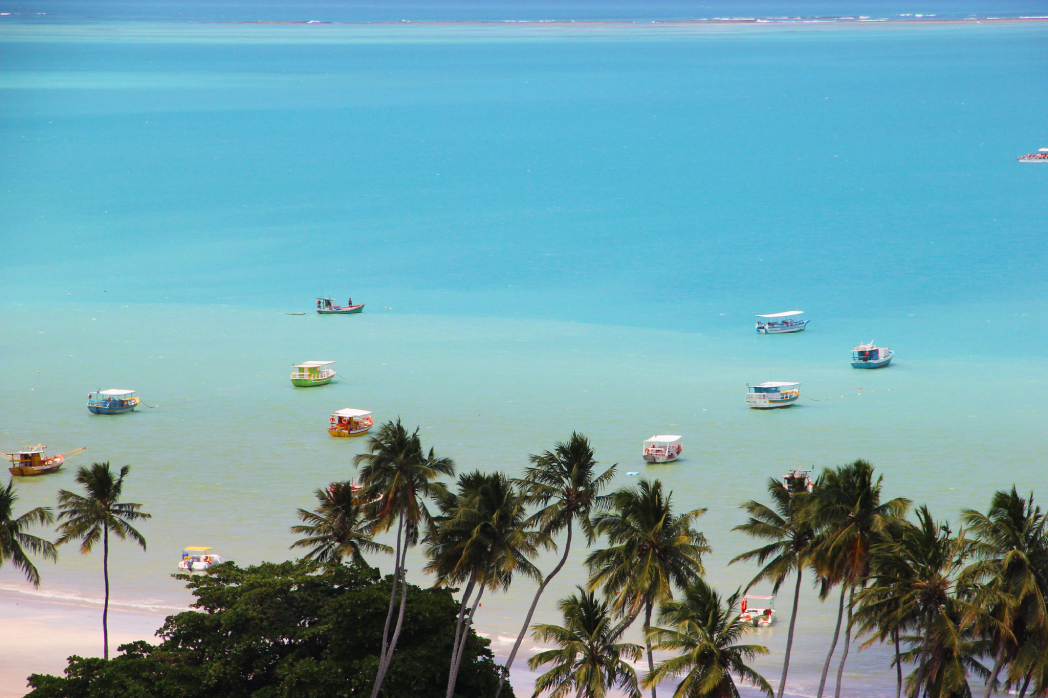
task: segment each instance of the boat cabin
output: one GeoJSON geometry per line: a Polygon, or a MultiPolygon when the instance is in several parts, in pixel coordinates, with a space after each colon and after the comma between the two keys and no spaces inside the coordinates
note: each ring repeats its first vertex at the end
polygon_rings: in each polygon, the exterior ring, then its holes
{"type": "Polygon", "coordinates": [[[345,408],[332,414],[329,419],[329,432],[330,436],[343,437],[356,436],[366,433],[374,424],[372,412],[365,410],[350,408],[345,408]]]}
{"type": "Polygon", "coordinates": [[[783,382],[771,381],[752,386],[747,385],[748,391],[746,397],[746,402],[749,407],[760,409],[783,407],[791,405],[799,399],[800,393],[800,383],[794,382],[783,382]]]}
{"type": "Polygon", "coordinates": [[[119,389],[98,390],[88,395],[88,410],[95,414],[119,414],[133,411],[137,405],[141,402],[133,390],[119,389]]]}
{"type": "Polygon", "coordinates": [[[336,374],[334,369],[324,368],[335,363],[334,361],[308,361],[297,365],[293,365],[290,377],[293,384],[298,387],[308,387],[325,384],[329,383],[336,374]]]}
{"type": "Polygon", "coordinates": [[[880,368],[889,365],[895,353],[890,348],[877,346],[872,342],[854,347],[852,354],[852,366],[855,368],[880,368]]]}
{"type": "Polygon", "coordinates": [[[643,459],[649,463],[663,463],[677,460],[682,452],[682,437],[678,435],[655,435],[644,441],[643,448],[643,459]]]}
{"type": "Polygon", "coordinates": [[[782,482],[784,487],[791,496],[803,492],[812,493],[814,484],[811,478],[812,469],[796,469],[782,476],[782,482]]]}

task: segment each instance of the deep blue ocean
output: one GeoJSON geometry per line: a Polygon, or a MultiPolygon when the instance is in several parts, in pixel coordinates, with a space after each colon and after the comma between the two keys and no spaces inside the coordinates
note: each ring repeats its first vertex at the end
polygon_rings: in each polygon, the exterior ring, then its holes
{"type": "MultiPolygon", "coordinates": [[[[984,508],[993,488],[1047,489],[1044,314],[1048,308],[1048,165],[1020,164],[1016,157],[1048,145],[1048,21],[982,21],[1048,15],[1047,2],[437,3],[78,3],[43,0],[0,6],[0,451],[42,441],[56,452],[89,446],[56,475],[17,483],[24,506],[49,504],[80,466],[100,459],[134,466],[129,497],[150,509],[148,554],[121,547],[114,554],[115,603],[167,612],[188,601],[180,583],[169,578],[183,545],[208,544],[240,562],[287,558],[295,508],[312,504],[312,489],[353,474],[349,459],[363,444],[326,436],[327,415],[343,406],[371,409],[380,422],[400,415],[461,467],[521,472],[527,457],[578,430],[591,435],[601,463],[620,463],[619,486],[645,476],[667,480],[680,507],[706,507],[710,579],[729,592],[754,572],[726,562],[753,543],[730,531],[742,518],[737,506],[794,463],[818,468],[865,457],[885,475],[888,496],[907,496],[954,521],[961,507],[984,508]],[[803,404],[771,414],[745,409],[745,384],[765,380],[801,380],[803,404]],[[118,419],[92,417],[83,406],[88,390],[135,388],[148,406],[118,419]],[[292,362],[335,359],[341,380],[326,388],[294,390],[286,377],[292,362]],[[684,434],[685,460],[646,469],[638,452],[648,435],[684,434]],[[813,321],[803,335],[757,337],[753,315],[796,309],[813,321]],[[853,371],[847,362],[853,345],[872,339],[897,351],[894,366],[879,372],[853,371]],[[319,293],[368,304],[361,316],[324,318],[310,312],[319,293]],[[671,19],[866,16],[845,22],[689,23],[671,19]]],[[[812,695],[835,612],[805,588],[790,692],[812,695]]],[[[65,551],[58,565],[44,567],[44,595],[96,599],[101,560],[65,551]]],[[[850,657],[844,696],[895,695],[884,652],[875,648],[850,657]]],[[[532,590],[523,583],[486,601],[477,623],[503,649],[532,590]]],[[[545,599],[537,621],[555,621],[555,600],[583,580],[580,549],[545,599]]],[[[774,651],[761,669],[777,679],[791,594],[776,601],[784,622],[758,637],[774,651]]],[[[2,569],[0,588],[25,590],[11,569],[2,569]]]]}

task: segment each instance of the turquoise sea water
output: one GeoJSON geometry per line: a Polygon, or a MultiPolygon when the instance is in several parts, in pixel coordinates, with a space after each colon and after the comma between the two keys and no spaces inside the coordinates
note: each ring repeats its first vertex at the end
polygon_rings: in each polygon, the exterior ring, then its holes
{"type": "MultiPolygon", "coordinates": [[[[754,571],[725,563],[752,543],[729,530],[742,520],[738,506],[795,463],[820,467],[867,457],[885,474],[889,496],[907,496],[953,519],[961,507],[983,507],[995,487],[1045,490],[1045,354],[1040,329],[1045,308],[1048,167],[1017,164],[1016,156],[1047,145],[1048,25],[1030,23],[903,26],[263,26],[79,21],[65,24],[5,24],[0,39],[0,450],[43,441],[55,452],[88,445],[59,475],[18,483],[22,506],[45,504],[72,482],[75,466],[105,459],[133,467],[127,495],[150,511],[147,554],[119,544],[114,551],[114,600],[126,604],[175,609],[189,598],[169,576],[183,545],[206,544],[243,563],[286,557],[296,507],[311,505],[311,489],[353,474],[349,460],[364,444],[326,436],[327,415],[342,406],[371,408],[379,420],[400,416],[460,467],[522,471],[527,456],[578,430],[590,435],[602,463],[668,482],[680,507],[709,507],[702,525],[713,546],[709,576],[728,592],[754,571]],[[799,379],[805,398],[794,409],[765,413],[744,408],[745,383],[799,379]],[[116,418],[92,417],[83,406],[89,390],[134,387],[150,407],[116,418]],[[286,377],[292,362],[335,359],[342,379],[326,388],[295,390],[286,377]],[[813,324],[801,335],[757,337],[752,314],[803,308],[813,324]],[[684,434],[686,459],[669,466],[643,467],[641,440],[665,431],[684,434]],[[847,363],[852,345],[872,339],[897,350],[897,363],[882,372],[853,371],[847,363]],[[310,306],[321,289],[368,304],[361,317],[317,317],[310,306]]],[[[828,642],[834,612],[805,588],[791,686],[809,695],[828,642]]],[[[44,566],[44,595],[100,596],[100,559],[68,549],[57,566],[44,566]]],[[[894,690],[884,654],[873,650],[849,658],[847,695],[888,695],[894,690]]],[[[477,621],[494,639],[515,634],[532,587],[487,599],[477,621]]],[[[538,620],[552,620],[554,601],[582,580],[581,549],[547,594],[538,620]]],[[[785,622],[759,636],[778,653],[785,644],[785,622]]],[[[778,654],[762,665],[777,678],[778,654]]],[[[5,568],[0,586],[20,585],[5,568]]],[[[783,622],[792,596],[777,600],[783,622]]]]}

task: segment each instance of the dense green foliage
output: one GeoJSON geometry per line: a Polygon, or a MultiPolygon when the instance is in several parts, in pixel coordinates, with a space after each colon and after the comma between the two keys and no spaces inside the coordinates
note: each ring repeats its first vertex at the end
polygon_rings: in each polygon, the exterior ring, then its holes
{"type": "MultiPolygon", "coordinates": [[[[381,635],[391,589],[389,578],[381,581],[376,570],[361,566],[329,566],[323,575],[315,562],[299,561],[240,568],[230,562],[211,569],[207,575],[180,575],[197,598],[197,610],[170,616],[158,633],[163,642],[156,646],[141,641],[120,647],[123,654],[112,660],[72,657],[64,677],[32,675],[32,698],[197,698],[267,698],[271,697],[310,698],[369,695],[379,660],[381,635]]],[[[382,696],[441,697],[445,694],[458,604],[447,589],[423,589],[409,584],[403,634],[383,685],[382,696]]],[[[455,694],[467,698],[494,695],[500,675],[485,641],[471,632],[466,642],[455,694]]]]}

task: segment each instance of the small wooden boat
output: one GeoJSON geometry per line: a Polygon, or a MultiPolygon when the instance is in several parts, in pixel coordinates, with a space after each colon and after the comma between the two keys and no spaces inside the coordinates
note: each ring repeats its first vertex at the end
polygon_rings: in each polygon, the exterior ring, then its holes
{"type": "Polygon", "coordinates": [[[748,391],[746,398],[746,403],[749,407],[757,409],[770,409],[790,406],[798,400],[800,395],[800,383],[792,382],[776,382],[766,382],[753,386],[747,385],[748,391]]]}
{"type": "Polygon", "coordinates": [[[351,297],[346,306],[335,305],[332,298],[317,298],[317,313],[322,314],[354,314],[361,313],[365,304],[353,304],[351,297]]]}
{"type": "Polygon", "coordinates": [[[374,424],[371,411],[349,408],[345,408],[332,414],[329,420],[329,435],[337,437],[345,437],[358,436],[367,432],[374,424]]]}
{"type": "Polygon", "coordinates": [[[286,315],[291,315],[296,316],[305,315],[305,312],[286,312],[286,315]]]}
{"type": "Polygon", "coordinates": [[[772,601],[774,596],[745,595],[741,602],[740,611],[740,620],[746,623],[749,623],[756,627],[768,627],[773,624],[774,620],[775,612],[770,603],[764,608],[750,606],[749,600],[762,601],[772,601]]]}
{"type": "Polygon", "coordinates": [[[863,369],[874,369],[888,366],[892,360],[894,353],[890,348],[878,347],[871,342],[857,346],[853,349],[851,366],[854,368],[863,369]]]}
{"type": "Polygon", "coordinates": [[[791,318],[803,314],[804,311],[794,310],[780,313],[760,315],[755,316],[762,319],[757,321],[756,326],[757,333],[764,334],[793,333],[804,331],[809,320],[796,320],[791,318]]]}
{"type": "Polygon", "coordinates": [[[308,361],[294,366],[290,376],[293,385],[299,387],[310,387],[328,384],[336,374],[335,369],[326,369],[322,367],[331,365],[335,363],[334,361],[308,361]]]}
{"type": "Polygon", "coordinates": [[[12,464],[8,471],[15,476],[34,476],[47,474],[55,472],[63,465],[65,457],[83,451],[87,447],[82,447],[66,453],[50,457],[46,457],[45,446],[39,445],[11,454],[1,454],[8,458],[12,464]]]}
{"type": "Polygon", "coordinates": [[[682,452],[682,437],[678,435],[656,435],[643,442],[643,459],[649,463],[663,463],[675,461],[679,458],[682,452]]]}
{"type": "Polygon", "coordinates": [[[135,394],[134,390],[114,389],[89,393],[88,407],[89,411],[95,414],[115,415],[133,411],[141,401],[135,394]]]}
{"type": "Polygon", "coordinates": [[[220,564],[222,560],[220,555],[211,553],[213,547],[191,546],[187,546],[183,551],[181,560],[178,566],[179,569],[190,571],[204,571],[208,569],[213,565],[220,564]]]}

